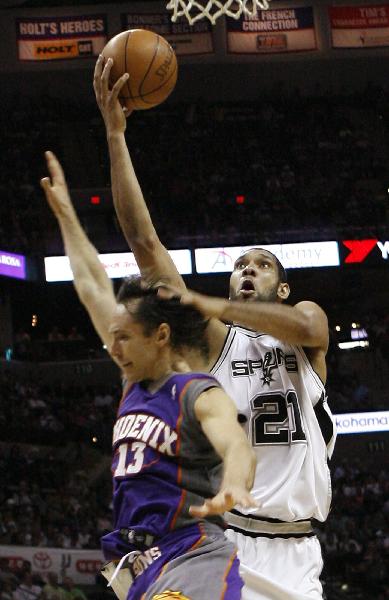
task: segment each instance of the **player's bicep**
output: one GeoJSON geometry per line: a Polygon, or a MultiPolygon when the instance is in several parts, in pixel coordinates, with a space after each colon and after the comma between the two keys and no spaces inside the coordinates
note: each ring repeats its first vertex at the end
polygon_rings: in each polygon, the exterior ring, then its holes
{"type": "Polygon", "coordinates": [[[91,287],[83,292],[81,299],[90,317],[96,331],[102,341],[109,351],[112,344],[112,337],[109,332],[109,328],[116,308],[116,301],[113,291],[107,290],[102,291],[91,287]]]}
{"type": "Polygon", "coordinates": [[[199,395],[194,406],[196,416],[206,436],[219,455],[223,458],[231,443],[235,443],[241,440],[246,441],[246,436],[238,421],[236,408],[231,398],[220,388],[212,388],[199,395]]]}
{"type": "Polygon", "coordinates": [[[303,313],[307,321],[307,338],[303,345],[307,347],[317,348],[326,352],[327,352],[329,340],[328,321],[326,314],[316,303],[308,301],[302,301],[295,305],[295,309],[303,313]]]}

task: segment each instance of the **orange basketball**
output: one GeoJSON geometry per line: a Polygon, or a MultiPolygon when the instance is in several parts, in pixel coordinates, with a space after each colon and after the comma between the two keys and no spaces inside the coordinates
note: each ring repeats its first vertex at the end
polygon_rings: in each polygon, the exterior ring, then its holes
{"type": "Polygon", "coordinates": [[[110,75],[110,88],[125,73],[129,73],[129,78],[123,86],[119,96],[120,103],[130,109],[142,110],[151,108],[163,102],[173,90],[176,84],[178,67],[175,52],[168,42],[161,36],[149,30],[136,29],[123,32],[112,38],[103,49],[102,53],[105,59],[112,58],[113,63],[110,75]]]}

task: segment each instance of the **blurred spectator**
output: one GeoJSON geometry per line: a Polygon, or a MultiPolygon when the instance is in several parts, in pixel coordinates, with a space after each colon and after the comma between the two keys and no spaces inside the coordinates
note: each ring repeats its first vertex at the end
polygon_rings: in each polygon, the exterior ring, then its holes
{"type": "Polygon", "coordinates": [[[33,584],[33,579],[31,573],[25,572],[22,576],[20,585],[16,589],[13,596],[13,600],[43,600],[42,589],[40,586],[33,584]]]}
{"type": "Polygon", "coordinates": [[[63,585],[65,590],[65,595],[64,600],[87,600],[86,596],[80,588],[75,587],[74,583],[71,577],[64,577],[63,581],[63,585]]]}
{"type": "Polygon", "coordinates": [[[71,340],[83,340],[84,338],[84,336],[80,333],[78,331],[76,326],[72,326],[66,339],[71,340]]]}
{"type": "Polygon", "coordinates": [[[66,596],[65,591],[59,586],[58,581],[58,577],[57,573],[53,572],[49,572],[47,575],[48,582],[46,584],[43,588],[42,592],[42,596],[43,600],[65,600],[66,596]]]}
{"type": "Polygon", "coordinates": [[[63,334],[60,331],[58,326],[53,326],[48,335],[48,340],[52,342],[61,341],[63,341],[65,339],[63,334]]]}

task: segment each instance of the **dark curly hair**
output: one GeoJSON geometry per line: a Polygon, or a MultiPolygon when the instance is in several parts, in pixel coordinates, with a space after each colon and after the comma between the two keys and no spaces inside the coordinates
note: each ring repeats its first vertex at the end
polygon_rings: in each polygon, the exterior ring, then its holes
{"type": "Polygon", "coordinates": [[[173,349],[179,351],[186,347],[199,350],[203,357],[207,360],[209,353],[209,349],[206,337],[206,329],[208,321],[198,310],[190,306],[181,304],[179,298],[175,297],[169,300],[161,299],[158,295],[158,286],[150,286],[139,276],[132,276],[124,280],[117,294],[116,299],[118,303],[123,304],[134,319],[143,326],[144,335],[148,336],[159,327],[160,323],[168,323],[171,332],[170,343],[173,349]],[[140,300],[136,303],[131,303],[132,300],[140,300]]]}

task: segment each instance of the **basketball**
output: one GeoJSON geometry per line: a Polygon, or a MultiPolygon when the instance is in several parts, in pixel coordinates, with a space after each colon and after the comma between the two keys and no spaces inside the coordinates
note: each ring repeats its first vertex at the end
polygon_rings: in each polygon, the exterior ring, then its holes
{"type": "Polygon", "coordinates": [[[149,30],[136,29],[123,32],[115,36],[107,43],[102,52],[105,61],[109,58],[113,59],[109,84],[111,88],[124,73],[129,73],[129,78],[122,87],[119,97],[121,104],[130,110],[134,109],[139,110],[149,109],[163,102],[174,89],[177,78],[177,60],[173,48],[163,37],[149,30]]]}

